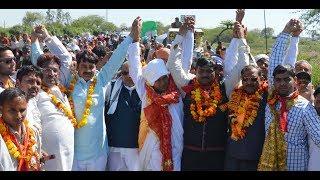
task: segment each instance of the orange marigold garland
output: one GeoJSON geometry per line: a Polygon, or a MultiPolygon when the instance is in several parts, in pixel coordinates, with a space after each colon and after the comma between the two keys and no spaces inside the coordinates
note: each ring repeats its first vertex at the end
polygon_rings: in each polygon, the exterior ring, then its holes
{"type": "Polygon", "coordinates": [[[1,116],[0,118],[0,133],[5,142],[6,145],[10,155],[16,159],[17,159],[18,163],[18,171],[27,170],[31,170],[36,171],[40,170],[40,156],[37,151],[36,146],[36,140],[34,131],[29,127],[28,122],[27,120],[24,120],[24,124],[26,129],[26,133],[24,137],[23,142],[22,144],[18,143],[18,142],[15,137],[10,131],[8,127],[4,122],[1,116]]]}
{"type": "Polygon", "coordinates": [[[207,117],[210,117],[215,115],[217,111],[218,105],[221,103],[222,97],[219,85],[219,83],[214,82],[211,86],[211,90],[213,91],[208,91],[201,88],[200,84],[195,78],[193,81],[194,85],[194,89],[191,92],[191,96],[192,102],[190,106],[191,115],[195,121],[201,123],[205,122],[207,117]]]}
{"type": "Polygon", "coordinates": [[[231,95],[231,97],[229,103],[228,102],[228,107],[230,111],[230,117],[232,118],[231,123],[231,129],[232,131],[231,138],[236,141],[244,138],[245,137],[246,129],[247,128],[251,125],[252,125],[257,116],[258,111],[262,97],[262,93],[266,92],[267,90],[267,84],[262,84],[258,90],[253,94],[252,95],[248,95],[242,88],[235,89],[231,95]]]}

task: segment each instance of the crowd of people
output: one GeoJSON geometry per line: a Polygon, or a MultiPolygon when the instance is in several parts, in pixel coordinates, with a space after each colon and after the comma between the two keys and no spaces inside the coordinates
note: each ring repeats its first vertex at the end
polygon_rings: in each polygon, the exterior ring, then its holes
{"type": "Polygon", "coordinates": [[[142,39],[141,34],[142,19],[138,17],[133,21],[130,34],[126,37],[114,34],[93,36],[86,34],[72,38],[51,36],[44,25],[37,25],[31,34],[23,34],[21,39],[15,37],[7,38],[2,35],[0,50],[0,171],[183,171],[206,170],[247,171],[307,171],[320,170],[320,88],[312,86],[312,68],[308,61],[298,60],[299,35],[303,30],[302,23],[296,19],[291,19],[277,37],[270,55],[262,54],[253,56],[246,40],[247,29],[242,21],[245,15],[244,9],[237,9],[232,40],[226,48],[220,42],[214,53],[212,46],[206,42],[200,55],[195,55],[194,32],[195,20],[191,17],[186,17],[182,23],[177,19],[172,25],[180,29],[171,45],[151,39],[142,39]]]}

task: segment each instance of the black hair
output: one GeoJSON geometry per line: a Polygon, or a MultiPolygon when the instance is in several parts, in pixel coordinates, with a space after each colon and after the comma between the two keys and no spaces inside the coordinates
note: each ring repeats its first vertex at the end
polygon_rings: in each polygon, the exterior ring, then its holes
{"type": "Polygon", "coordinates": [[[12,50],[9,46],[3,45],[1,46],[0,47],[0,56],[1,58],[1,54],[5,51],[9,50],[12,51],[12,50]]]}
{"type": "Polygon", "coordinates": [[[43,75],[40,68],[37,67],[33,65],[26,65],[28,66],[23,66],[22,68],[18,70],[16,78],[21,82],[23,77],[31,74],[35,74],[36,76],[41,78],[42,80],[43,75]]]}
{"type": "Polygon", "coordinates": [[[258,76],[261,77],[262,77],[262,72],[260,68],[258,66],[254,65],[246,65],[241,71],[241,76],[243,76],[245,72],[245,71],[255,69],[259,70],[258,71],[258,76]]]}
{"type": "Polygon", "coordinates": [[[288,72],[289,75],[294,78],[295,76],[294,68],[290,65],[278,65],[274,70],[272,76],[273,74],[273,78],[274,77],[279,74],[283,74],[287,72],[288,72]]]}
{"type": "Polygon", "coordinates": [[[315,90],[313,95],[316,96],[319,94],[320,94],[320,86],[318,86],[315,90]]]}
{"type": "Polygon", "coordinates": [[[6,102],[11,101],[15,98],[17,97],[21,97],[25,99],[26,101],[27,99],[26,94],[21,90],[18,88],[8,88],[10,89],[5,89],[0,95],[0,106],[3,106],[6,102]]]}
{"type": "Polygon", "coordinates": [[[90,51],[86,49],[82,51],[78,53],[77,52],[76,58],[78,66],[79,65],[81,61],[85,62],[94,63],[92,64],[97,64],[98,60],[99,59],[97,55],[90,51]]]}
{"type": "Polygon", "coordinates": [[[210,68],[214,68],[215,63],[214,62],[213,60],[208,58],[202,57],[198,59],[196,63],[196,67],[200,67],[209,66],[210,68]]]}
{"type": "Polygon", "coordinates": [[[37,64],[38,67],[43,68],[43,66],[47,65],[49,63],[54,62],[58,64],[60,68],[61,64],[60,59],[56,56],[50,53],[45,53],[43,54],[38,57],[37,64]]]}
{"type": "Polygon", "coordinates": [[[92,52],[98,56],[99,57],[104,57],[106,54],[106,50],[104,46],[100,45],[101,46],[97,46],[92,49],[92,52]]]}

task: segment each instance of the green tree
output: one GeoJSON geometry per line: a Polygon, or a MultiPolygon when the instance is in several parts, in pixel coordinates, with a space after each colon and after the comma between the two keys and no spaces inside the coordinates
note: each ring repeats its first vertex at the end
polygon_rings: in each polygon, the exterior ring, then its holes
{"type": "Polygon", "coordinates": [[[82,32],[89,32],[93,33],[94,32],[115,31],[117,27],[112,23],[108,22],[105,21],[103,17],[96,15],[91,15],[87,16],[84,16],[77,19],[72,22],[71,25],[72,26],[76,28],[80,28],[84,31],[82,32]]]}
{"type": "Polygon", "coordinates": [[[261,33],[261,37],[265,37],[269,38],[273,36],[274,32],[274,29],[270,27],[266,27],[268,28],[264,28],[261,32],[260,35],[261,33]]]}
{"type": "Polygon", "coordinates": [[[309,10],[302,10],[304,11],[300,17],[303,21],[306,27],[310,26],[315,27],[319,25],[320,25],[320,9],[311,9],[309,10]]]}
{"type": "Polygon", "coordinates": [[[56,12],[53,10],[49,9],[46,11],[46,15],[45,20],[47,24],[53,23],[55,20],[55,16],[56,12]]]}
{"type": "Polygon", "coordinates": [[[160,35],[168,32],[169,28],[171,28],[171,25],[168,25],[166,26],[162,23],[158,21],[156,21],[157,25],[157,34],[160,35]]]}
{"type": "Polygon", "coordinates": [[[23,21],[23,25],[30,26],[32,26],[36,24],[40,24],[43,23],[44,17],[41,13],[37,12],[28,12],[30,11],[26,12],[26,13],[22,21],[23,21]]]}

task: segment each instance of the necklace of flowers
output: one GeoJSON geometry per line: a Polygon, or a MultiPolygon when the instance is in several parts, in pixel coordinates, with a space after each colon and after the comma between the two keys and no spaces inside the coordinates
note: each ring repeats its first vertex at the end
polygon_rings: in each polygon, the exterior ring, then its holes
{"type": "Polygon", "coordinates": [[[25,136],[22,144],[18,143],[15,136],[11,133],[8,127],[4,122],[1,116],[0,119],[0,133],[5,142],[6,145],[9,152],[11,156],[18,160],[19,164],[17,170],[20,171],[25,161],[26,166],[28,170],[38,170],[40,169],[39,164],[40,156],[36,150],[36,143],[35,134],[33,130],[28,126],[28,120],[24,120],[24,124],[26,128],[26,134],[25,136]]]}
{"type": "Polygon", "coordinates": [[[194,80],[194,88],[191,92],[191,96],[192,102],[190,106],[190,111],[192,116],[195,121],[201,123],[205,122],[207,117],[210,117],[215,115],[217,111],[218,104],[222,101],[222,96],[220,90],[219,83],[215,82],[211,85],[211,90],[209,91],[205,90],[201,87],[199,82],[195,79],[194,80]]]}
{"type": "MultiPolygon", "coordinates": [[[[97,81],[97,77],[95,75],[93,79],[93,80],[90,84],[88,89],[86,101],[84,110],[80,122],[78,122],[76,127],[79,128],[80,128],[86,125],[88,120],[88,116],[90,115],[90,109],[93,103],[92,100],[92,96],[94,92],[97,81]]],[[[76,75],[75,77],[74,75],[70,83],[69,90],[69,97],[68,97],[73,114],[75,114],[74,107],[74,103],[71,95],[74,89],[75,85],[75,84],[77,81],[76,75]]]]}
{"type": "Polygon", "coordinates": [[[277,102],[281,100],[281,98],[274,89],[272,92],[268,97],[268,101],[267,101],[273,115],[274,119],[279,119],[280,123],[280,130],[283,132],[287,132],[287,114],[291,107],[295,105],[296,101],[296,100],[299,95],[298,91],[294,91],[290,97],[286,98],[285,105],[285,107],[280,108],[280,112],[276,110],[276,106],[277,102]]]}
{"type": "Polygon", "coordinates": [[[231,129],[232,131],[231,138],[236,141],[244,138],[246,133],[246,128],[253,124],[257,116],[257,112],[260,106],[260,103],[262,98],[262,94],[267,91],[268,87],[266,83],[263,83],[255,93],[251,95],[247,95],[242,88],[235,89],[231,95],[230,102],[229,100],[228,107],[229,111],[230,109],[231,125],[231,129]]]}
{"type": "MultiPolygon", "coordinates": [[[[56,96],[52,94],[51,90],[47,87],[46,86],[42,86],[42,88],[48,95],[51,99],[51,102],[61,111],[66,115],[72,124],[74,128],[75,127],[77,126],[77,122],[74,116],[74,114],[71,109],[66,107],[56,96]]],[[[58,86],[61,92],[66,93],[65,88],[61,87],[63,86],[58,86]]]]}

